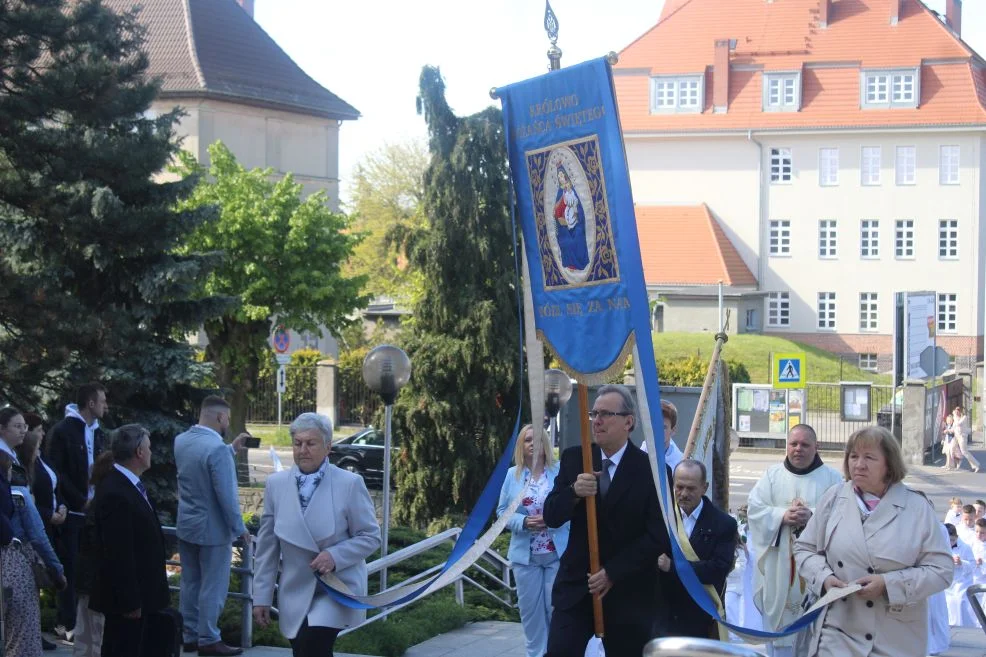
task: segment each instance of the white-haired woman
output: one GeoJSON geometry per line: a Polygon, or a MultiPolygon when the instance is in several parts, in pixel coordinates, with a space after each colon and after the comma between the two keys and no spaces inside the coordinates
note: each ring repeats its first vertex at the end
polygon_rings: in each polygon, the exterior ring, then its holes
{"type": "Polygon", "coordinates": [[[335,638],[342,629],[356,625],[365,619],[365,611],[347,608],[332,600],[316,583],[316,577],[332,572],[356,595],[367,595],[366,558],[380,547],[381,538],[374,507],[362,478],[330,464],[328,458],[332,440],[332,425],[328,417],[315,413],[302,413],[290,426],[295,467],[272,474],[266,481],[263,512],[258,533],[254,585],[254,618],[261,627],[269,624],[275,579],[280,565],[278,600],[280,630],[290,641],[294,657],[332,657],[335,638]]]}
{"type": "Polygon", "coordinates": [[[502,516],[513,499],[526,489],[526,494],[506,525],[512,533],[508,554],[517,587],[518,604],[526,640],[527,657],[542,657],[546,651],[551,615],[551,591],[560,563],[560,559],[567,546],[569,533],[568,522],[556,529],[548,528],[543,520],[542,513],[544,501],[552,489],[559,468],[553,458],[553,450],[550,439],[544,430],[526,424],[520,431],[514,452],[515,465],[508,470],[501,491],[497,515],[502,516]]]}

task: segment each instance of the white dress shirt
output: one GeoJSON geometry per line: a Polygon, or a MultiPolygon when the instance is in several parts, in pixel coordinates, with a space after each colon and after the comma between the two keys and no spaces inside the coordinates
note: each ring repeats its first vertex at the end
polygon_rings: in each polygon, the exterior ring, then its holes
{"type": "Polygon", "coordinates": [[[606,456],[605,452],[601,452],[603,460],[608,458],[610,462],[608,468],[609,477],[611,482],[614,480],[619,463],[627,448],[626,442],[623,447],[611,456],[606,456]]]}
{"type": "Polygon", "coordinates": [[[144,487],[138,476],[127,468],[123,467],[118,464],[114,463],[114,468],[123,474],[134,486],[150,506],[150,502],[144,490],[140,490],[144,487]]]}
{"type": "Polygon", "coordinates": [[[687,536],[690,538],[704,505],[704,499],[702,499],[692,512],[682,518],[684,528],[687,536]]]}

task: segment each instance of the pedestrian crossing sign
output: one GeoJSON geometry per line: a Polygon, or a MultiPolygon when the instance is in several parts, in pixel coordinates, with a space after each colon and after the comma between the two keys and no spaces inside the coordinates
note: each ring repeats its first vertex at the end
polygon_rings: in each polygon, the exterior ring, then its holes
{"type": "Polygon", "coordinates": [[[774,388],[804,388],[806,379],[805,368],[806,359],[804,351],[799,353],[772,353],[772,383],[774,388]]]}

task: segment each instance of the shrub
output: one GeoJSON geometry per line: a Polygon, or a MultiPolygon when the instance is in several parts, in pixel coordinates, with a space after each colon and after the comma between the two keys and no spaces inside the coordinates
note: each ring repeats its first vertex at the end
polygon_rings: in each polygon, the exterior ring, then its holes
{"type": "Polygon", "coordinates": [[[468,608],[457,605],[452,590],[443,590],[405,609],[390,615],[386,621],[377,622],[339,638],[335,645],[336,652],[378,655],[385,657],[400,657],[411,647],[432,637],[458,628],[470,621],[477,620],[476,613],[468,608]]]}

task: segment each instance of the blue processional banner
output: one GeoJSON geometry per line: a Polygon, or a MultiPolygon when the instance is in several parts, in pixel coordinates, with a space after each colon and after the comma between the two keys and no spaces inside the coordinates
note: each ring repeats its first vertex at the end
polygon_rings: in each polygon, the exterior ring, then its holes
{"type": "MultiPolygon", "coordinates": [[[[508,151],[516,198],[516,216],[521,226],[529,272],[527,284],[534,311],[534,322],[538,335],[563,364],[565,370],[582,384],[596,383],[620,371],[634,347],[641,363],[655,363],[650,327],[650,310],[640,252],[635,215],[610,66],[604,57],[495,90],[502,102],[508,151]]],[[[672,552],[681,581],[702,609],[731,629],[762,638],[775,638],[795,632],[812,622],[818,613],[805,616],[779,633],[748,630],[725,622],[694,572],[672,530],[672,552]]],[[[644,394],[647,409],[660,409],[660,395],[656,368],[637,366],[638,394],[644,394]]],[[[656,450],[656,474],[665,509],[671,509],[663,450],[656,450]]],[[[641,420],[650,423],[654,444],[663,446],[663,421],[658,411],[641,420]]]]}
{"type": "Polygon", "coordinates": [[[533,297],[537,331],[572,375],[583,381],[622,365],[633,346],[631,290],[645,290],[640,261],[632,199],[607,61],[600,59],[496,90],[502,101],[517,206],[530,272],[529,286],[533,297]]]}

